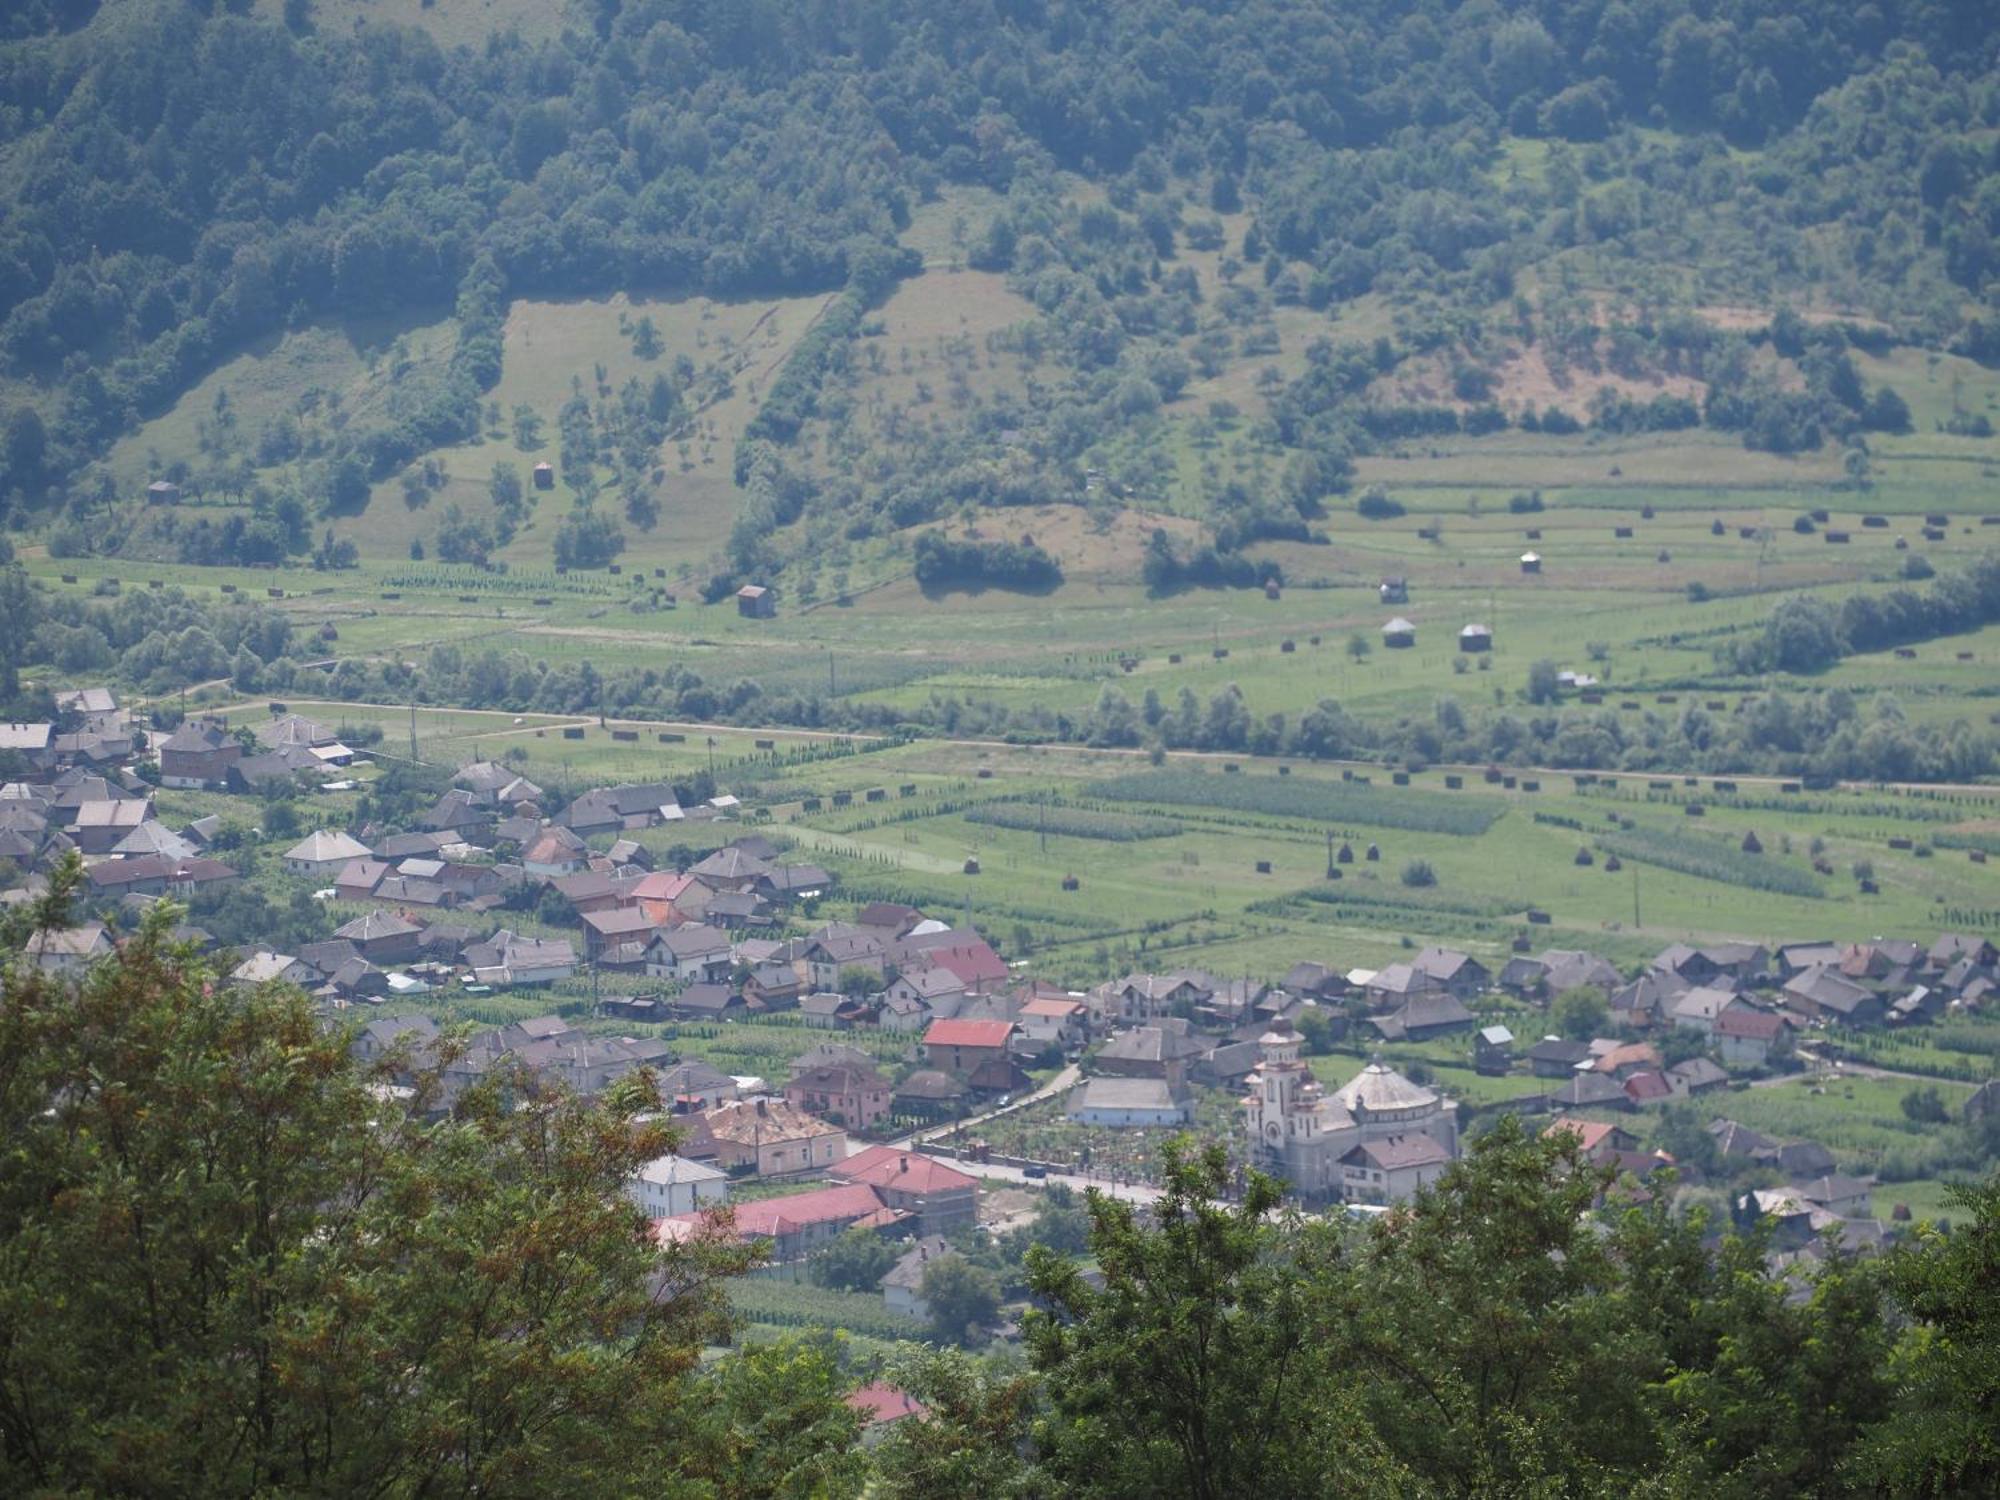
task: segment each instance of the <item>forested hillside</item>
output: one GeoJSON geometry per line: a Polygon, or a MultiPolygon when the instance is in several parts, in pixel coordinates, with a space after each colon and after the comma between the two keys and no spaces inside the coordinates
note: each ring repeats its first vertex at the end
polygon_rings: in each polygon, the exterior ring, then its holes
{"type": "MultiPolygon", "coordinates": [[[[281,8],[137,0],[16,8],[0,64],[0,303],[6,437],[0,492],[16,525],[76,524],[130,495],[94,460],[234,353],[323,319],[454,320],[445,352],[416,368],[366,420],[315,424],[297,412],[162,460],[198,488],[334,517],[369,504],[369,484],[497,419],[480,404],[501,376],[500,328],[513,299],[630,290],[734,297],[846,291],[770,385],[734,459],[750,512],[726,553],[729,572],[776,568],[792,553],[771,532],[807,512],[840,514],[845,531],[906,526],[955,506],[1083,497],[1080,457],[1207,376],[1278,350],[1280,323],[1307,358],[1258,377],[1284,463],[1281,483],[1211,485],[1219,548],[1301,533],[1362,452],[1410,435],[1586,423],[1616,431],[1708,424],[1782,451],[1910,422],[1900,399],[1867,389],[1844,350],[1912,342],[1985,356],[2000,348],[1988,287],[2000,263],[1993,27],[1979,4],[1653,4],[983,4],[944,17],[922,5],[573,4],[560,34],[529,41],[503,24],[469,47],[332,0],[290,0],[281,8]],[[940,196],[958,203],[954,256],[1007,277],[1024,313],[1001,338],[1031,377],[963,422],[863,433],[846,402],[819,399],[887,290],[920,263],[906,230],[940,196]],[[1672,376],[1657,394],[1538,404],[1510,374],[1522,361],[1629,381],[1672,376]],[[1341,339],[1337,315],[1372,298],[1397,309],[1374,338],[1341,339]],[[1797,303],[1840,315],[1833,324],[1766,318],[1797,303]],[[1732,328],[1717,306],[1764,314],[1732,328]]],[[[686,367],[563,415],[565,481],[583,502],[615,487],[634,525],[657,513],[661,442],[695,419],[686,367]]],[[[250,545],[305,550],[266,524],[250,545]]],[[[1114,483],[1147,487],[1137,454],[1114,483]]]]}

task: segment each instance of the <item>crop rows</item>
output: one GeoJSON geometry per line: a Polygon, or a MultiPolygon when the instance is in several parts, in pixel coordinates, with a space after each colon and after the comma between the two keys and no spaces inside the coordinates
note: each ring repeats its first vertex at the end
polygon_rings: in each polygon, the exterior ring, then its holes
{"type": "Polygon", "coordinates": [[[1101,812],[1061,805],[1037,805],[1014,801],[1000,801],[970,809],[962,815],[969,822],[1002,828],[1121,843],[1180,836],[1184,825],[1168,818],[1147,815],[1101,812]]]}
{"type": "Polygon", "coordinates": [[[1767,855],[1748,853],[1714,838],[1655,829],[1639,828],[1601,834],[1596,841],[1602,850],[1626,860],[1636,860],[1695,877],[1756,890],[1807,898],[1823,898],[1826,889],[1817,878],[1767,855]]]}
{"type": "Polygon", "coordinates": [[[840,1329],[884,1340],[916,1340],[927,1336],[923,1324],[889,1311],[880,1297],[862,1293],[838,1292],[802,1284],[752,1277],[735,1280],[728,1289],[733,1310],[749,1321],[778,1326],[840,1329]]]}
{"type": "Polygon", "coordinates": [[[1333,782],[1226,775],[1175,769],[1157,769],[1121,775],[1092,788],[1095,795],[1112,800],[1190,806],[1304,819],[1334,825],[1363,825],[1470,837],[1485,833],[1504,811],[1489,801],[1457,798],[1441,794],[1333,782]]]}

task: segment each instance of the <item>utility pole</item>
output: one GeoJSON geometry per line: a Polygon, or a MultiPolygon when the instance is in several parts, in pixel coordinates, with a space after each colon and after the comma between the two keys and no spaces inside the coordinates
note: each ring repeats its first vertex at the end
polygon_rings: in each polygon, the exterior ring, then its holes
{"type": "Polygon", "coordinates": [[[413,764],[419,762],[417,732],[416,707],[413,700],[410,704],[410,759],[413,764]]]}
{"type": "Polygon", "coordinates": [[[1330,827],[1326,832],[1326,847],[1327,851],[1326,870],[1326,877],[1329,881],[1335,877],[1335,859],[1333,847],[1333,835],[1330,827]]]}
{"type": "Polygon", "coordinates": [[[830,648],[828,654],[828,679],[829,683],[828,694],[830,698],[837,695],[835,660],[834,654],[830,648]]]}
{"type": "Polygon", "coordinates": [[[1635,860],[1633,870],[1633,924],[1636,931],[1641,925],[1640,891],[1639,880],[1639,870],[1635,860]]]}

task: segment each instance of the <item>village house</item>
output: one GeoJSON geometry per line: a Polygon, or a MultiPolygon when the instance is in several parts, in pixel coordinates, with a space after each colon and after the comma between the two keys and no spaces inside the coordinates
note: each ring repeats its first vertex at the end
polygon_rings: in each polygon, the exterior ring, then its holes
{"type": "Polygon", "coordinates": [[[522,987],[552,983],[572,976],[578,963],[571,943],[564,939],[536,939],[502,928],[483,942],[472,944],[465,950],[464,959],[478,982],[500,986],[522,987]]]}
{"type": "Polygon", "coordinates": [[[731,946],[727,935],[706,925],[696,924],[654,933],[646,946],[645,969],[649,976],[706,983],[726,980],[731,970],[731,946]]]}
{"type": "Polygon", "coordinates": [[[947,1239],[940,1235],[928,1235],[917,1238],[884,1276],[880,1285],[887,1310],[920,1321],[928,1321],[931,1311],[920,1295],[924,1277],[932,1263],[955,1253],[947,1239]]]}
{"type": "Polygon", "coordinates": [[[785,1100],[762,1096],[726,1103],[707,1113],[705,1118],[717,1144],[719,1165],[728,1170],[763,1177],[782,1176],[830,1168],[848,1155],[846,1130],[812,1115],[785,1100]]]}
{"type": "Polygon", "coordinates": [[[1551,1036],[1547,1036],[1532,1045],[1526,1053],[1531,1073],[1538,1077],[1564,1079],[1573,1075],[1579,1066],[1588,1064],[1593,1058],[1587,1042],[1551,1036]]]}
{"type": "Polygon", "coordinates": [[[746,1012],[747,1006],[741,995],[726,984],[696,981],[687,985],[667,1000],[667,1008],[677,1019],[718,1021],[739,1018],[746,1012]]]}
{"type": "Polygon", "coordinates": [[[178,789],[201,789],[220,788],[227,785],[229,769],[243,758],[242,744],[222,726],[204,721],[188,720],[158,747],[162,785],[178,789]]]}
{"type": "Polygon", "coordinates": [[[643,1165],[626,1181],[626,1193],[648,1218],[664,1218],[693,1213],[725,1201],[727,1193],[728,1174],[716,1167],[668,1153],[643,1165]]]}
{"type": "Polygon", "coordinates": [[[1384,1205],[1406,1201],[1441,1176],[1453,1158],[1433,1137],[1422,1132],[1364,1141],[1352,1148],[1341,1157],[1342,1197],[1351,1204],[1384,1205]]]}
{"type": "Polygon", "coordinates": [[[1704,1037],[1712,1035],[1717,1019],[1731,1009],[1743,1005],[1740,997],[1731,990],[1702,985],[1688,991],[1674,1002],[1672,1014],[1675,1027],[1696,1031],[1704,1037]]]}
{"type": "MultiPolygon", "coordinates": [[[[807,1258],[811,1252],[851,1227],[891,1228],[899,1221],[874,1190],[862,1184],[845,1184],[812,1191],[734,1205],[731,1213],[735,1239],[746,1244],[768,1242],[771,1261],[786,1265],[807,1258]]],[[[653,1222],[655,1237],[664,1245],[712,1232],[707,1211],[668,1216],[653,1222]]]]}
{"type": "Polygon", "coordinates": [[[842,931],[828,931],[807,940],[794,962],[801,970],[801,978],[816,990],[838,989],[847,970],[859,971],[875,982],[884,979],[887,944],[881,935],[857,928],[842,931]]]}
{"type": "Polygon", "coordinates": [[[950,972],[972,996],[993,994],[1007,985],[1012,977],[1005,961],[977,934],[947,929],[942,931],[904,939],[891,950],[890,959],[903,969],[922,967],[942,968],[950,972]]]}
{"type": "Polygon", "coordinates": [[[76,973],[117,951],[103,923],[88,923],[77,926],[39,930],[30,934],[22,951],[37,969],[52,973],[76,973]]]}
{"type": "Polygon", "coordinates": [[[1795,976],[1785,984],[1782,991],[1787,1008],[1808,1019],[1859,1027],[1879,1025],[1885,1019],[1882,998],[1872,990],[1845,976],[1832,966],[1816,966],[1795,976]]]}
{"type": "Polygon", "coordinates": [[[1104,1076],[1163,1081],[1177,1088],[1183,1083],[1188,1066],[1207,1049],[1205,1043],[1189,1035],[1182,1025],[1166,1024],[1131,1028],[1113,1035],[1090,1057],[1091,1070],[1104,1076]]]}
{"type": "Polygon", "coordinates": [[[54,726],[46,722],[0,721],[0,754],[11,753],[19,756],[31,771],[45,772],[54,766],[55,758],[53,744],[54,726]]]}
{"type": "Polygon", "coordinates": [[[636,909],[609,907],[581,914],[580,921],[584,939],[586,960],[597,961],[609,950],[632,943],[643,955],[656,933],[654,925],[643,911],[636,909]]]}
{"type": "Polygon", "coordinates": [[[891,1102],[895,1115],[924,1122],[953,1119],[962,1113],[968,1093],[967,1084],[949,1074],[933,1069],[920,1069],[911,1073],[896,1088],[891,1102]]]}
{"type": "Polygon", "coordinates": [[[1371,1023],[1385,1039],[1418,1041],[1472,1027],[1477,1019],[1457,996],[1444,989],[1413,992],[1403,1004],[1390,1013],[1373,1018],[1371,1023]]]}
{"type": "Polygon", "coordinates": [[[808,989],[796,969],[787,964],[771,963],[755,966],[744,982],[743,989],[746,1000],[766,1010],[794,1010],[808,989]]]}
{"type": "Polygon", "coordinates": [[[889,1116],[893,1089],[890,1081],[872,1066],[832,1063],[811,1068],[794,1076],[785,1086],[784,1097],[795,1108],[817,1114],[831,1123],[865,1132],[889,1116]]]}
{"type": "Polygon", "coordinates": [[[353,944],[359,955],[376,964],[395,964],[413,961],[419,956],[422,928],[389,912],[373,910],[334,930],[334,937],[353,944]]]}
{"type": "Polygon", "coordinates": [[[1591,1108],[1630,1109],[1633,1103],[1622,1082],[1610,1075],[1591,1070],[1577,1071],[1545,1096],[1547,1107],[1558,1112],[1591,1108]]]}
{"type": "Polygon", "coordinates": [[[1083,1044],[1087,1029],[1087,1014],[1082,1000],[1047,996],[1037,996],[1022,1003],[1016,1019],[1024,1038],[1043,1046],[1055,1046],[1067,1052],[1083,1044]]]}
{"type": "Polygon", "coordinates": [[[1131,1077],[1099,1077],[1085,1081],[1071,1090],[1066,1106],[1066,1118],[1078,1124],[1114,1128],[1145,1127],[1169,1128],[1185,1126],[1193,1120],[1192,1098],[1178,1084],[1155,1078],[1131,1077]]]}
{"type": "Polygon", "coordinates": [[[521,865],[527,875],[550,879],[574,873],[583,868],[588,849],[582,838],[566,828],[546,825],[522,848],[521,865]]]}
{"type": "Polygon", "coordinates": [[[1479,1030],[1474,1037],[1474,1071],[1487,1076],[1503,1076],[1508,1072],[1512,1061],[1512,1050],[1515,1040],[1513,1033],[1505,1025],[1492,1025],[1479,1030]]]}
{"type": "Polygon", "coordinates": [[[79,851],[86,855],[107,855],[143,823],[155,818],[155,809],[150,800],[134,798],[88,800],[77,806],[69,834],[79,851]]]}
{"type": "Polygon", "coordinates": [[[243,959],[230,973],[231,980],[240,985],[258,985],[278,982],[304,986],[317,982],[319,976],[307,965],[294,956],[259,950],[243,959]]]}
{"type": "Polygon", "coordinates": [[[1014,1023],[1005,1021],[948,1019],[932,1021],[923,1038],[927,1059],[931,1066],[950,1073],[971,1075],[984,1063],[1006,1061],[1010,1042],[1017,1029],[1014,1023]]]}
{"type": "Polygon", "coordinates": [[[1725,1066],[1752,1068],[1763,1067],[1786,1038],[1789,1031],[1783,1018],[1771,1012],[1740,1006],[1725,1011],[1716,1018],[1709,1034],[1725,1066]]]}
{"type": "Polygon", "coordinates": [[[289,873],[310,877],[336,877],[350,861],[367,858],[371,852],[369,848],[346,832],[320,829],[286,851],[283,856],[284,866],[289,873]]]}
{"type": "Polygon", "coordinates": [[[232,882],[240,876],[235,868],[216,860],[199,855],[177,859],[157,855],[115,859],[89,865],[86,876],[94,893],[113,896],[174,896],[183,898],[195,892],[232,882]]]}
{"type": "Polygon", "coordinates": [[[884,990],[884,1005],[906,1011],[908,1006],[920,1007],[925,1018],[954,1018],[968,995],[966,987],[956,974],[944,968],[921,967],[902,971],[884,990]]]}
{"type": "Polygon", "coordinates": [[[977,1179],[939,1160],[889,1146],[874,1146],[838,1162],[829,1171],[837,1180],[871,1187],[888,1207],[911,1216],[921,1234],[946,1234],[977,1221],[977,1179]]]}

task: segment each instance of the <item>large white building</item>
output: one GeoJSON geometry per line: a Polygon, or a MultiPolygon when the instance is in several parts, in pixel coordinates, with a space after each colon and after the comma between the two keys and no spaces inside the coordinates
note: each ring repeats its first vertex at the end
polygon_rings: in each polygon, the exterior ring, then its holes
{"type": "Polygon", "coordinates": [[[668,1153],[645,1164],[626,1183],[627,1194],[651,1219],[695,1212],[726,1198],[728,1179],[725,1171],[668,1153]]]}
{"type": "Polygon", "coordinates": [[[1424,1135],[1452,1160],[1459,1154],[1454,1103],[1375,1060],[1343,1087],[1328,1095],[1301,1057],[1302,1038],[1289,1021],[1279,1020],[1259,1040],[1261,1061],[1251,1076],[1244,1108],[1253,1164],[1283,1179],[1301,1196],[1326,1200],[1347,1196],[1349,1178],[1341,1160],[1358,1146],[1424,1135]]]}

